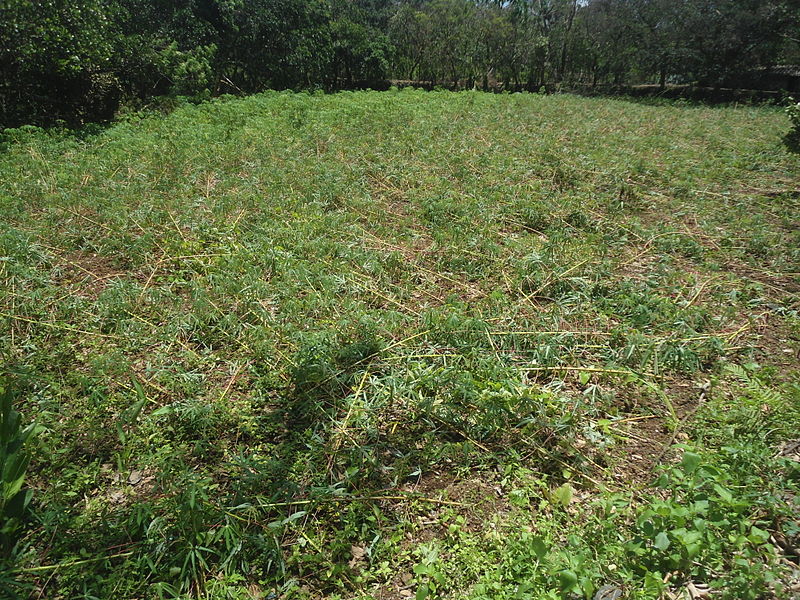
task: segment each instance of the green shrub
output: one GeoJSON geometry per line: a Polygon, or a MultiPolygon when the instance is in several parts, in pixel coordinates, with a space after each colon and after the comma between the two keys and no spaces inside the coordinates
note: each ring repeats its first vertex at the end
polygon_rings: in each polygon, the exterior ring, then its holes
{"type": "Polygon", "coordinates": [[[17,535],[26,509],[30,501],[32,492],[23,488],[29,456],[23,451],[22,447],[33,431],[33,424],[21,429],[21,416],[13,407],[14,395],[11,390],[3,390],[0,394],[0,552],[7,555],[14,547],[18,539],[17,535]]]}
{"type": "Polygon", "coordinates": [[[786,135],[784,140],[788,148],[794,152],[800,152],[800,102],[797,102],[790,97],[788,106],[786,108],[786,112],[791,122],[791,129],[786,135]]]}

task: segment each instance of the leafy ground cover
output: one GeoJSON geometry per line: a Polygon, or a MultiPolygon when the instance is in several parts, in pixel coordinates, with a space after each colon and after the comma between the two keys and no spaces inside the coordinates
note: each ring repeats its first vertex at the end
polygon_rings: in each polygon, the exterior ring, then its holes
{"type": "Polygon", "coordinates": [[[131,114],[107,129],[76,134],[25,128],[6,132],[0,162],[0,315],[4,384],[35,434],[27,440],[29,505],[5,550],[3,586],[37,598],[676,598],[711,592],[725,598],[791,598],[798,585],[798,431],[800,427],[800,177],[800,163],[781,143],[789,121],[779,108],[646,105],[619,99],[394,90],[323,95],[270,93],[179,108],[168,115],[131,114]]]}

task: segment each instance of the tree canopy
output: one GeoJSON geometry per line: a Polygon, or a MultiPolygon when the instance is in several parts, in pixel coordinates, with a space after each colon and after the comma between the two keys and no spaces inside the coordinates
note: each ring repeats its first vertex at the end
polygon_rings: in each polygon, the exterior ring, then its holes
{"type": "Polygon", "coordinates": [[[246,0],[3,0],[0,4],[0,124],[75,122],[112,116],[120,103],[164,95],[207,96],[224,93],[248,93],[270,88],[336,89],[390,78],[470,87],[500,84],[516,89],[533,89],[550,84],[695,83],[708,86],[735,85],[743,72],[800,62],[800,0],[246,0]]]}

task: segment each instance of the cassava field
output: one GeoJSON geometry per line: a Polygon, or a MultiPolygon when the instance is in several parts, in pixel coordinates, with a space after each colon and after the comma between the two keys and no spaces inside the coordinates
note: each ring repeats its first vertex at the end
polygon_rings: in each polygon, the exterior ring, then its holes
{"type": "Polygon", "coordinates": [[[585,598],[793,598],[798,592],[800,456],[800,161],[780,143],[789,123],[779,108],[689,106],[574,97],[395,90],[321,95],[274,93],[179,107],[169,114],[130,114],[108,128],[74,134],[24,128],[7,132],[0,157],[0,327],[4,388],[35,433],[24,443],[31,502],[6,533],[2,594],[45,599],[257,598],[496,599],[585,598]]]}

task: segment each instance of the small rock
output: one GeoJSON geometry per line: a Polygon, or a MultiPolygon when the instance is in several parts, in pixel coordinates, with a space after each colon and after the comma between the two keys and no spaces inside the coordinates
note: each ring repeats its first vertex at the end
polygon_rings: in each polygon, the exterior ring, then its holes
{"type": "Polygon", "coordinates": [[[791,440],[793,441],[788,441],[783,444],[780,449],[780,455],[795,461],[800,462],[800,440],[791,440]]]}
{"type": "Polygon", "coordinates": [[[684,587],[674,592],[669,593],[669,596],[674,600],[701,600],[710,595],[711,591],[708,585],[700,583],[696,584],[690,581],[684,586],[684,587]]]}
{"type": "Polygon", "coordinates": [[[351,545],[351,553],[352,557],[348,564],[349,568],[355,568],[357,564],[363,560],[365,555],[365,550],[362,546],[351,545]]]}
{"type": "Polygon", "coordinates": [[[143,476],[141,471],[135,470],[129,474],[128,482],[132,485],[138,485],[142,480],[143,476]]]}
{"type": "Polygon", "coordinates": [[[616,600],[622,597],[623,592],[621,588],[613,585],[604,585],[599,589],[594,597],[594,600],[616,600]]]}

